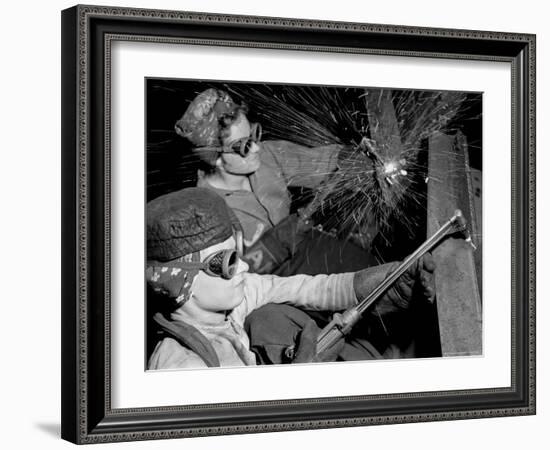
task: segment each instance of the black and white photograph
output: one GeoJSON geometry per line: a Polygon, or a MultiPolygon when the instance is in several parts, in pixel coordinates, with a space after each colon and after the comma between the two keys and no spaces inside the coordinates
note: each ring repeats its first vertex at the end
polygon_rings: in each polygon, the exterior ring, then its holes
{"type": "Polygon", "coordinates": [[[550,373],[548,284],[550,239],[544,224],[549,223],[550,161],[550,85],[550,30],[545,3],[532,0],[496,3],[467,0],[451,4],[433,0],[378,2],[319,2],[231,0],[107,0],[81,4],[67,0],[47,2],[6,2],[2,32],[2,249],[4,258],[2,343],[2,449],[63,450],[93,443],[93,448],[145,450],[336,450],[353,449],[399,450],[540,449],[548,439],[550,416],[550,373]]]}
{"type": "Polygon", "coordinates": [[[483,356],[482,247],[482,144],[483,94],[479,92],[404,89],[399,87],[304,85],[215,80],[148,78],[144,79],[146,150],[146,319],[145,368],[149,371],[288,364],[325,363],[398,359],[483,356]]]}

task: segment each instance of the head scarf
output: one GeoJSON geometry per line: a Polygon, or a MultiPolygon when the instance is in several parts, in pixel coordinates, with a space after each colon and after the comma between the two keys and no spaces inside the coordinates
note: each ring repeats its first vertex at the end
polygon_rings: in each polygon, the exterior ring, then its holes
{"type": "MultiPolygon", "coordinates": [[[[148,283],[155,292],[168,297],[175,302],[175,308],[178,308],[188,301],[192,293],[192,289],[193,282],[199,271],[198,269],[184,269],[177,267],[171,267],[169,262],[165,263],[159,263],[150,261],[147,265],[146,272],[146,279],[148,283]]],[[[177,259],[178,262],[189,261],[199,261],[200,257],[198,252],[177,259]]]]}
{"type": "Polygon", "coordinates": [[[222,138],[221,133],[226,122],[232,122],[236,116],[244,107],[235,103],[225,91],[211,88],[204,91],[195,98],[188,107],[181,119],[176,122],[175,127],[176,133],[190,141],[194,147],[193,151],[201,159],[211,165],[215,165],[216,160],[219,154],[219,148],[222,144],[222,138]]]}

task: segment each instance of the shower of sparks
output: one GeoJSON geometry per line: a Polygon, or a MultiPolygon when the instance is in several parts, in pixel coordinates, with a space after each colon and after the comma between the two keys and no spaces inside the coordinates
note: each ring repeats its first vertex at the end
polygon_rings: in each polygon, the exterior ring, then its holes
{"type": "MultiPolygon", "coordinates": [[[[417,226],[415,218],[408,214],[411,207],[425,209],[425,189],[419,189],[418,185],[426,180],[426,166],[419,163],[419,157],[424,141],[436,132],[448,131],[448,125],[464,106],[466,95],[462,93],[434,91],[394,91],[375,89],[287,86],[278,86],[276,90],[269,86],[227,85],[227,89],[233,97],[249,105],[250,115],[263,124],[265,139],[283,139],[310,147],[319,147],[320,152],[325,151],[322,146],[329,144],[342,144],[344,148],[339,157],[338,171],[325,174],[327,179],[321,185],[316,199],[321,198],[314,207],[315,213],[321,213],[323,227],[327,230],[349,236],[361,235],[373,228],[384,235],[396,220],[413,236],[417,226]],[[389,95],[394,109],[398,130],[382,143],[371,138],[385,125],[369,118],[369,102],[379,102],[373,106],[378,108],[383,95],[389,95]],[[322,214],[328,210],[331,214],[322,214]]],[[[297,179],[311,175],[305,172],[295,175],[297,179]]]]}
{"type": "Polygon", "coordinates": [[[266,125],[272,135],[286,137],[293,142],[311,147],[329,144],[342,143],[338,132],[338,127],[346,123],[353,122],[345,105],[338,103],[339,98],[326,89],[312,90],[306,88],[286,87],[279,87],[276,91],[268,85],[252,86],[227,85],[226,89],[235,98],[249,105],[251,111],[261,123],[266,125]]]}
{"type": "MultiPolygon", "coordinates": [[[[393,225],[398,222],[412,237],[418,228],[417,219],[410,211],[415,209],[424,211],[426,203],[426,183],[439,181],[427,178],[426,161],[420,158],[428,138],[438,132],[453,132],[448,125],[468,108],[466,94],[457,92],[399,90],[337,87],[248,84],[231,83],[225,84],[203,82],[195,85],[196,94],[210,87],[222,88],[227,91],[236,102],[248,104],[248,119],[262,124],[264,140],[285,140],[310,148],[314,147],[320,153],[334,151],[334,144],[341,146],[336,170],[313,174],[315,178],[323,180],[318,187],[310,211],[324,230],[369,243],[370,238],[363,238],[378,233],[389,241],[393,225]],[[394,117],[388,121],[384,116],[383,101],[389,102],[394,117]],[[393,122],[394,128],[386,129],[389,122],[393,122]]],[[[167,179],[152,171],[148,172],[148,186],[161,193],[176,182],[184,185],[193,185],[197,175],[191,152],[178,161],[173,179],[167,179]]],[[[148,158],[163,160],[164,139],[170,139],[180,147],[182,140],[174,140],[172,128],[158,131],[148,146],[148,158]]],[[[174,96],[185,94],[186,102],[190,101],[188,88],[175,86],[159,81],[155,88],[174,96]]],[[[300,180],[312,179],[311,170],[300,167],[288,167],[293,174],[292,184],[300,186],[300,180]]],[[[302,157],[311,158],[311,152],[306,149],[302,157]]],[[[296,199],[302,202],[310,200],[310,196],[296,199]]],[[[182,105],[181,115],[187,106],[182,105]]]]}

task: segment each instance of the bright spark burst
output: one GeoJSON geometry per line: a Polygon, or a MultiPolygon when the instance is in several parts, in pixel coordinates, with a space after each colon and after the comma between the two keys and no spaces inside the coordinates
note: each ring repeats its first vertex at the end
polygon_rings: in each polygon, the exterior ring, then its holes
{"type": "MultiPolygon", "coordinates": [[[[451,132],[449,125],[457,115],[467,109],[466,94],[458,92],[398,90],[315,86],[303,86],[230,83],[223,85],[205,82],[196,88],[198,92],[209,87],[224,88],[237,101],[249,105],[249,120],[262,123],[265,140],[283,139],[309,147],[321,147],[330,144],[343,145],[336,172],[316,175],[326,178],[316,197],[322,199],[314,207],[315,214],[325,230],[335,232],[341,236],[388,235],[393,223],[399,222],[413,235],[418,227],[415,218],[408,213],[411,208],[425,209],[427,181],[426,161],[421,159],[426,140],[435,133],[442,131],[451,132]],[[384,116],[383,101],[391,102],[396,128],[383,131],[388,121],[384,116]]],[[[194,174],[186,171],[187,161],[182,160],[180,174],[191,180],[194,174]]],[[[307,172],[299,173],[295,167],[296,179],[312,176],[307,172]]],[[[174,94],[184,89],[176,88],[174,94]]],[[[166,89],[162,84],[158,88],[166,89]]],[[[165,183],[159,178],[158,183],[165,183]]]]}
{"type": "MultiPolygon", "coordinates": [[[[463,106],[467,95],[455,92],[316,87],[280,86],[275,90],[271,86],[226,85],[232,95],[247,103],[266,131],[266,139],[281,138],[311,147],[333,144],[345,145],[340,157],[339,170],[329,176],[320,188],[322,200],[316,209],[320,214],[330,209],[331,215],[323,218],[323,228],[350,236],[374,228],[383,233],[391,228],[393,221],[400,221],[412,234],[416,228],[415,219],[408,216],[407,211],[410,206],[425,208],[425,190],[418,189],[418,185],[425,184],[426,168],[419,160],[423,142],[436,132],[444,131],[463,106]],[[381,143],[373,139],[385,124],[371,114],[380,107],[385,97],[390,98],[398,128],[381,143]]],[[[380,110],[382,118],[385,112],[380,110]]]]}

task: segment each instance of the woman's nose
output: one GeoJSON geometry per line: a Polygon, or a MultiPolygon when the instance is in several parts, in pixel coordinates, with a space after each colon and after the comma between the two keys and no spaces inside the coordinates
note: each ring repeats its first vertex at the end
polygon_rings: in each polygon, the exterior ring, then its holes
{"type": "Polygon", "coordinates": [[[248,272],[249,268],[249,266],[246,262],[239,258],[238,261],[237,269],[236,270],[236,274],[247,272],[248,272]]]}
{"type": "Polygon", "coordinates": [[[250,145],[250,153],[255,153],[259,152],[261,148],[260,147],[259,143],[253,142],[251,142],[250,145]]]}

